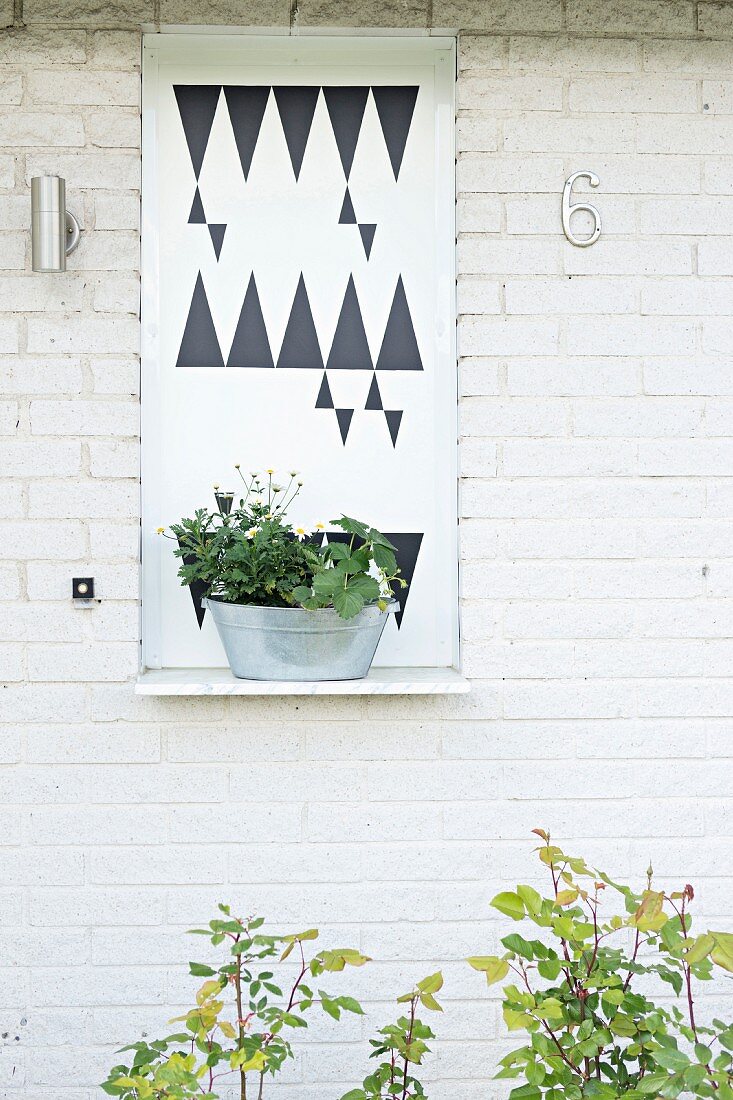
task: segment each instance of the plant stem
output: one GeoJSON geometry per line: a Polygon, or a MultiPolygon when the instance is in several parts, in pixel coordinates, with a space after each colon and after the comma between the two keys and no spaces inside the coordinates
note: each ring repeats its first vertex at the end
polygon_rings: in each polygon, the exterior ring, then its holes
{"type": "MultiPolygon", "coordinates": [[[[241,970],[242,962],[241,955],[237,955],[237,967],[234,975],[236,996],[238,1035],[238,1049],[241,1050],[243,1046],[244,1033],[241,970]]],[[[240,1065],[240,1100],[246,1100],[247,1096],[246,1073],[240,1065]]],[[[237,934],[235,942],[239,941],[239,935],[237,934]]]]}
{"type": "MultiPolygon", "coordinates": [[[[414,995],[410,1003],[411,1004],[410,1015],[410,1021],[406,1045],[408,1051],[411,1044],[415,1018],[417,995],[414,995]]],[[[408,1059],[407,1055],[405,1055],[404,1063],[402,1100],[405,1100],[407,1093],[408,1059]]]]}

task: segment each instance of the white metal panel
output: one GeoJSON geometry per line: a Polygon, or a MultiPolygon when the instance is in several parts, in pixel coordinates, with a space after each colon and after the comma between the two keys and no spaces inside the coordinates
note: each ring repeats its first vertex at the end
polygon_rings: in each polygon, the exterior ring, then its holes
{"type": "Polygon", "coordinates": [[[179,585],[171,543],[153,532],[212,499],[212,483],[237,490],[234,463],[248,469],[299,470],[305,485],[291,517],[307,524],[330,521],[343,511],[373,523],[387,533],[422,536],[401,626],[389,622],[375,662],[384,666],[449,666],[457,662],[453,128],[453,45],[441,40],[230,38],[162,35],[145,39],[143,94],[143,618],[144,662],[149,667],[218,667],[226,662],[208,615],[200,630],[189,593],[179,585]],[[309,348],[302,312],[306,296],[318,344],[309,348]],[[347,188],[357,223],[340,223],[347,188]],[[375,226],[371,251],[362,236],[360,225],[375,226]],[[334,408],[322,407],[325,376],[334,408]],[[238,93],[237,89],[260,87],[263,93],[238,93]]]}

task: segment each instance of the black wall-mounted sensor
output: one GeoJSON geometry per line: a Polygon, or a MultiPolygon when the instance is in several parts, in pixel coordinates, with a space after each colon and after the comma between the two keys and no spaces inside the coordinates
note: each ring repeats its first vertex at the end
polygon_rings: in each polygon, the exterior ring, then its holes
{"type": "Polygon", "coordinates": [[[88,577],[84,578],[72,578],[72,596],[74,600],[90,600],[94,599],[94,578],[88,577]]]}

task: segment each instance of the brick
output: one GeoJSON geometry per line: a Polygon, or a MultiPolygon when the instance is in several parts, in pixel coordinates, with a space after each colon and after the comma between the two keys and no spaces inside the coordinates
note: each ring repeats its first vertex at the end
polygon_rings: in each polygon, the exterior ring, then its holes
{"type": "Polygon", "coordinates": [[[139,667],[139,648],[136,642],[102,644],[97,642],[92,646],[66,643],[60,646],[51,644],[33,644],[28,651],[28,681],[72,682],[81,680],[87,682],[128,680],[135,675],[139,667]]]}
{"type": "Polygon", "coordinates": [[[101,312],[138,314],[140,306],[140,281],[138,274],[111,274],[100,278],[94,292],[94,309],[101,312]]]}
{"type": "MultiPolygon", "coordinates": [[[[506,216],[507,234],[543,234],[550,235],[556,231],[558,220],[556,195],[529,196],[506,200],[506,216]]],[[[606,232],[615,236],[634,232],[636,223],[633,205],[625,198],[618,199],[610,197],[605,200],[603,206],[603,224],[606,232]]],[[[594,220],[590,215],[582,211],[577,211],[572,218],[572,230],[581,237],[590,236],[594,228],[594,220]]],[[[586,201],[588,197],[585,192],[576,191],[576,201],[586,201]]]]}
{"type": "Polygon", "coordinates": [[[93,352],[136,353],[139,345],[139,325],[134,319],[108,317],[90,318],[65,317],[62,321],[34,320],[28,321],[28,350],[34,353],[93,352]]]}
{"type": "MultiPolygon", "coordinates": [[[[610,148],[618,152],[630,152],[634,150],[635,130],[632,118],[606,118],[601,126],[593,119],[559,118],[549,113],[536,112],[520,120],[508,119],[504,124],[504,147],[508,152],[581,153],[605,152],[610,148]]],[[[639,151],[655,151],[645,149],[639,144],[639,151]]]]}
{"type": "Polygon", "coordinates": [[[471,114],[464,113],[456,119],[455,137],[458,154],[481,152],[492,152],[497,150],[499,142],[499,129],[497,120],[492,117],[477,113],[471,114]]]}
{"type": "Polygon", "coordinates": [[[11,188],[14,183],[15,176],[16,158],[10,154],[2,154],[0,157],[0,187],[5,188],[11,188]]]}
{"type": "MultiPolygon", "coordinates": [[[[0,557],[14,559],[52,558],[61,559],[78,557],[84,550],[86,543],[84,527],[80,524],[60,523],[51,525],[45,521],[32,521],[26,520],[18,522],[0,522],[0,557]]],[[[0,449],[0,462],[3,453],[0,449]]]]}
{"type": "Polygon", "coordinates": [[[501,69],[506,65],[506,40],[492,36],[462,34],[458,40],[458,72],[474,69],[501,69]]]}
{"type": "Polygon", "coordinates": [[[559,35],[545,38],[528,35],[510,38],[508,63],[511,68],[528,69],[535,71],[556,72],[562,75],[577,73],[601,72],[605,74],[620,72],[633,72],[638,69],[640,60],[638,43],[632,40],[586,37],[564,37],[559,35]]]}
{"type": "Polygon", "coordinates": [[[648,241],[605,241],[601,239],[591,249],[578,249],[568,245],[563,248],[564,269],[567,274],[614,275],[673,275],[692,273],[692,256],[690,246],[686,242],[648,241]]]}
{"type": "Polygon", "coordinates": [[[720,158],[706,157],[703,164],[703,188],[707,193],[733,195],[733,158],[720,158]]]}
{"type": "MultiPolygon", "coordinates": [[[[108,271],[129,270],[136,271],[139,267],[139,241],[136,234],[96,230],[82,236],[76,262],[86,270],[108,271]]],[[[121,346],[113,348],[103,344],[92,343],[85,349],[91,351],[114,351],[137,350],[136,336],[126,346],[124,337],[119,338],[121,346]]],[[[104,329],[100,322],[96,322],[97,333],[104,329]]],[[[89,332],[95,329],[95,322],[89,321],[89,332]]],[[[112,330],[114,322],[108,322],[108,327],[112,330]]]]}
{"type": "Polygon", "coordinates": [[[553,354],[558,350],[559,330],[556,320],[522,320],[514,318],[487,319],[480,318],[462,318],[459,322],[459,355],[510,355],[514,349],[533,347],[540,354],[553,354]]]}
{"type": "Polygon", "coordinates": [[[140,98],[140,78],[133,73],[102,72],[85,69],[76,71],[56,71],[36,70],[30,73],[28,88],[30,98],[40,103],[82,105],[101,105],[106,107],[114,105],[137,106],[140,98]]]}
{"type": "Polygon", "coordinates": [[[61,154],[29,154],[26,158],[26,179],[29,183],[32,176],[53,172],[64,176],[67,182],[67,188],[102,188],[112,190],[122,190],[140,188],[140,168],[139,157],[128,153],[113,153],[106,152],[61,154]]]}
{"type": "Polygon", "coordinates": [[[136,396],[139,392],[140,366],[139,359],[100,359],[92,358],[91,365],[95,392],[101,394],[123,394],[136,396]]]}
{"type": "Polygon", "coordinates": [[[504,443],[502,471],[506,476],[548,476],[552,477],[627,476],[637,472],[637,443],[628,441],[601,442],[593,441],[579,441],[565,442],[525,440],[504,443]]]}
{"type": "Polygon", "coordinates": [[[141,141],[141,130],[139,113],[122,108],[115,108],[96,112],[89,115],[87,122],[87,134],[92,145],[106,148],[139,149],[141,141]]]}
{"type": "Polygon", "coordinates": [[[35,435],[56,435],[89,436],[100,435],[133,436],[137,434],[139,410],[136,403],[121,401],[80,400],[76,401],[50,401],[36,400],[31,403],[31,428],[35,435]]]}
{"type": "Polygon", "coordinates": [[[214,851],[209,846],[198,850],[186,845],[175,848],[136,847],[114,848],[107,850],[97,849],[90,854],[90,882],[97,884],[136,884],[149,885],[219,883],[224,879],[224,859],[222,853],[214,851]]]}
{"type": "Polygon", "coordinates": [[[703,405],[701,401],[657,398],[629,398],[603,401],[585,400],[577,401],[574,405],[574,434],[581,436],[653,437],[702,434],[703,405]]]}
{"type": "Polygon", "coordinates": [[[93,441],[89,443],[90,465],[90,471],[93,477],[110,477],[137,478],[139,474],[140,458],[138,441],[117,441],[113,442],[93,441]]]}
{"type": "Polygon", "coordinates": [[[29,854],[20,849],[10,850],[0,849],[0,876],[4,882],[13,882],[18,885],[38,885],[49,886],[81,884],[83,880],[83,854],[75,852],[61,852],[52,846],[51,848],[36,848],[29,854]]]}
{"type": "Polygon", "coordinates": [[[81,449],[79,444],[75,442],[62,443],[58,442],[52,443],[35,441],[31,443],[16,441],[11,444],[0,443],[0,467],[6,476],[32,477],[45,476],[73,476],[80,472],[81,449]]]}
{"type": "Polygon", "coordinates": [[[693,323],[667,320],[662,325],[655,319],[626,317],[628,318],[615,318],[612,324],[601,318],[592,322],[586,318],[570,318],[567,322],[567,350],[573,355],[620,355],[627,354],[658,355],[693,352],[695,348],[695,329],[693,323]]]}
{"type": "Polygon", "coordinates": [[[639,472],[648,476],[676,476],[703,475],[724,476],[733,474],[733,444],[729,441],[724,442],[700,440],[691,441],[667,440],[662,442],[652,442],[644,441],[639,444],[639,472]]]}
{"type": "Polygon", "coordinates": [[[642,233],[661,235],[710,235],[717,236],[733,233],[733,198],[722,197],[718,198],[703,197],[698,199],[690,198],[686,200],[670,199],[655,199],[654,202],[643,203],[640,212],[640,225],[642,233]]]}
{"type": "Polygon", "coordinates": [[[25,0],[24,17],[28,23],[86,23],[97,26],[102,20],[109,25],[131,26],[152,20],[154,13],[149,0],[113,0],[100,5],[99,0],[74,0],[62,3],[58,0],[25,0]]]}
{"type": "Polygon", "coordinates": [[[110,192],[98,191],[94,197],[95,225],[97,230],[138,230],[140,222],[140,195],[135,192],[110,192]]]}
{"type": "Polygon", "coordinates": [[[604,314],[629,313],[635,311],[637,300],[636,288],[625,279],[581,277],[569,278],[564,280],[535,278],[531,279],[508,279],[505,285],[506,312],[510,314],[542,314],[565,313],[572,315],[577,313],[604,314]]]}
{"type": "Polygon", "coordinates": [[[701,276],[723,276],[733,274],[733,242],[725,239],[712,239],[708,240],[701,240],[698,245],[698,271],[701,276]]]}
{"type": "Polygon", "coordinates": [[[733,19],[730,7],[727,3],[701,2],[697,4],[698,22],[698,28],[701,34],[707,35],[712,37],[727,38],[733,37],[733,19]]]}
{"type": "Polygon", "coordinates": [[[497,314],[501,311],[500,292],[500,286],[498,282],[474,276],[467,276],[458,278],[457,288],[458,310],[459,314],[484,314],[488,313],[497,314]]]}
{"type": "Polygon", "coordinates": [[[525,156],[508,156],[503,153],[500,157],[490,158],[462,154],[457,163],[457,188],[460,195],[466,192],[489,193],[514,192],[528,193],[555,192],[562,181],[563,163],[560,158],[545,158],[525,156]]]}
{"type": "Polygon", "coordinates": [[[494,482],[466,479],[462,491],[462,515],[466,517],[490,515],[509,518],[545,518],[548,514],[581,518],[602,518],[611,516],[626,519],[637,517],[688,517],[701,515],[704,506],[702,486],[671,478],[662,482],[649,483],[641,480],[607,482],[590,479],[562,484],[552,480],[535,479],[503,480],[494,482]]]}
{"type": "MultiPolygon", "coordinates": [[[[421,0],[411,0],[396,6],[388,0],[379,0],[372,8],[365,8],[352,0],[304,0],[298,10],[298,23],[305,27],[327,26],[348,27],[426,27],[428,22],[428,5],[421,0]]],[[[288,25],[289,20],[289,10],[283,0],[269,0],[263,5],[262,0],[218,0],[217,5],[229,21],[259,24],[264,20],[274,26],[288,25]]],[[[189,14],[187,21],[199,22],[195,6],[188,0],[164,0],[173,7],[186,9],[189,14]]]]}
{"type": "Polygon", "coordinates": [[[534,358],[523,360],[512,360],[507,367],[507,387],[509,394],[521,396],[630,396],[639,393],[641,388],[641,365],[630,357],[584,357],[577,359],[562,357],[555,359],[534,358]]]}
{"type": "Polygon", "coordinates": [[[28,239],[28,233],[16,233],[0,232],[0,267],[3,271],[16,270],[21,270],[25,269],[26,253],[26,247],[28,239]]]}
{"type": "Polygon", "coordinates": [[[571,111],[633,114],[644,113],[693,113],[697,111],[697,86],[694,80],[662,79],[649,75],[632,77],[605,74],[601,77],[578,77],[571,82],[569,92],[569,106],[571,111]]]}
{"type": "Polygon", "coordinates": [[[550,241],[504,240],[486,236],[460,237],[458,244],[458,269],[461,274],[497,275],[516,274],[552,274],[560,271],[560,250],[558,244],[550,241]]]}
{"type": "Polygon", "coordinates": [[[458,84],[458,109],[487,111],[502,110],[523,111],[562,110],[562,79],[535,75],[501,77],[478,73],[464,76],[458,84]]]}
{"type": "Polygon", "coordinates": [[[72,29],[64,29],[63,35],[59,35],[57,28],[48,29],[23,27],[8,31],[0,39],[0,64],[26,65],[30,66],[51,64],[66,65],[83,63],[86,59],[86,36],[83,31],[72,29]]]}
{"type": "Polygon", "coordinates": [[[0,77],[0,104],[7,105],[18,105],[21,103],[23,94],[23,77],[19,74],[0,77]]]}
{"type": "Polygon", "coordinates": [[[82,146],[84,142],[84,131],[81,119],[71,113],[64,115],[57,113],[19,111],[17,112],[4,112],[0,117],[0,145],[13,147],[54,146],[82,146]]]}
{"type": "Polygon", "coordinates": [[[52,562],[35,562],[28,565],[27,572],[28,597],[33,600],[61,600],[69,598],[69,577],[75,575],[94,575],[99,599],[106,600],[124,600],[137,599],[139,594],[139,567],[137,561],[124,564],[112,564],[80,560],[72,563],[56,564],[52,562]]]}
{"type": "Polygon", "coordinates": [[[589,4],[583,0],[568,0],[567,21],[569,30],[576,33],[589,32],[594,35],[619,33],[626,34],[640,33],[646,35],[657,33],[667,35],[692,33],[695,28],[695,5],[689,0],[638,0],[631,6],[624,0],[611,0],[601,6],[589,4]]]}
{"type": "Polygon", "coordinates": [[[466,30],[474,30],[485,33],[496,32],[500,33],[558,31],[562,24],[562,13],[560,4],[555,0],[530,0],[520,7],[505,0],[500,0],[488,6],[481,0],[434,0],[432,26],[439,28],[466,30]]]}
{"type": "Polygon", "coordinates": [[[129,31],[102,30],[93,32],[88,36],[91,44],[91,61],[95,68],[99,70],[121,69],[128,72],[140,67],[141,55],[141,36],[139,30],[129,31]]]}
{"type": "Polygon", "coordinates": [[[519,401],[509,402],[498,399],[473,398],[464,402],[461,411],[461,432],[467,436],[553,436],[565,434],[567,423],[567,410],[565,404],[559,401],[539,404],[533,401],[519,401]]]}
{"type": "MultiPolygon", "coordinates": [[[[717,315],[730,316],[733,312],[730,297],[726,294],[724,281],[697,277],[692,279],[668,279],[656,281],[647,281],[641,291],[641,313],[646,314],[700,316],[703,315],[717,315]]],[[[705,363],[700,363],[699,368],[705,370],[705,363]]],[[[721,377],[721,384],[725,383],[721,377]]]]}
{"type": "Polygon", "coordinates": [[[0,353],[7,354],[15,354],[18,350],[18,338],[17,325],[14,320],[0,320],[0,353]]]}
{"type": "Polygon", "coordinates": [[[7,394],[20,394],[24,395],[61,393],[71,395],[80,393],[82,388],[82,373],[79,359],[71,359],[55,361],[47,358],[36,359],[14,358],[7,361],[0,360],[0,389],[7,394]]]}

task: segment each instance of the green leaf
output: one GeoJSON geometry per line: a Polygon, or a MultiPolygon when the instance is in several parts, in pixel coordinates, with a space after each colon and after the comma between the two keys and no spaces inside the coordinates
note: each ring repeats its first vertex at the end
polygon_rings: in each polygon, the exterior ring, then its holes
{"type": "Polygon", "coordinates": [[[436,972],[417,983],[417,989],[424,993],[434,993],[440,990],[443,985],[443,976],[441,972],[436,972]]]}
{"type": "Polygon", "coordinates": [[[346,620],[354,618],[362,609],[364,605],[364,598],[360,593],[348,588],[339,588],[333,597],[333,603],[336,610],[341,617],[346,620]]]}
{"type": "Polygon", "coordinates": [[[517,893],[506,891],[496,895],[491,902],[491,906],[507,916],[515,920],[520,920],[524,918],[525,912],[525,906],[523,900],[517,893]]]}
{"type": "Polygon", "coordinates": [[[513,933],[501,939],[501,944],[511,951],[531,961],[534,959],[534,953],[532,945],[519,934],[513,933]]]}
{"type": "Polygon", "coordinates": [[[686,1069],[690,1063],[689,1059],[683,1052],[671,1047],[663,1047],[654,1051],[654,1058],[657,1063],[667,1069],[675,1073],[686,1069]]]}
{"type": "Polygon", "coordinates": [[[710,934],[714,937],[715,945],[711,953],[711,957],[714,963],[729,972],[733,974],[733,933],[714,932],[710,934]]]}
{"type": "Polygon", "coordinates": [[[479,957],[470,957],[467,961],[476,971],[485,972],[488,986],[494,984],[502,980],[509,973],[509,964],[507,960],[501,959],[496,956],[481,956],[479,957]]]}
{"type": "Polygon", "coordinates": [[[708,932],[697,937],[690,948],[685,952],[685,959],[688,964],[693,964],[701,961],[708,956],[716,945],[715,937],[708,932]]]}
{"type": "Polygon", "coordinates": [[[559,959],[546,959],[538,961],[538,971],[541,976],[550,981],[555,981],[559,976],[561,969],[561,964],[559,959]]]}
{"type": "Polygon", "coordinates": [[[532,916],[539,914],[542,903],[542,899],[539,893],[528,885],[517,885],[517,893],[524,903],[528,914],[532,916]]]}
{"type": "Polygon", "coordinates": [[[668,1073],[653,1073],[646,1076],[639,1081],[637,1087],[643,1094],[652,1093],[658,1093],[659,1089],[670,1079],[668,1073]]]}
{"type": "Polygon", "coordinates": [[[189,962],[190,974],[194,976],[212,977],[217,972],[209,966],[194,962],[189,962]]]}

